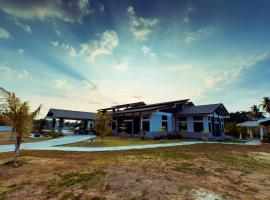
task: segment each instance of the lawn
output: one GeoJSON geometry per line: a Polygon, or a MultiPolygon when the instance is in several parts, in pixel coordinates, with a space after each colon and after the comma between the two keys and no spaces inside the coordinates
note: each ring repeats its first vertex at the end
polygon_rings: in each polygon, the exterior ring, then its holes
{"type": "Polygon", "coordinates": [[[12,158],[13,153],[6,153],[0,154],[0,190],[0,199],[93,199],[184,199],[224,199],[269,200],[270,192],[270,145],[265,144],[260,146],[246,146],[214,144],[198,144],[198,145],[139,150],[110,152],[89,153],[48,151],[21,151],[21,159],[25,162],[22,166],[14,168],[4,163],[12,158]]]}
{"type": "Polygon", "coordinates": [[[185,141],[189,141],[191,140],[183,139],[164,139],[163,141],[161,140],[149,140],[151,139],[145,140],[140,139],[142,138],[128,137],[110,136],[106,136],[104,139],[103,144],[100,137],[95,138],[94,141],[90,142],[89,140],[70,144],[63,145],[65,146],[78,147],[103,147],[122,146],[142,145],[151,144],[168,143],[172,143],[185,141]]]}
{"type": "MultiPolygon", "coordinates": [[[[15,137],[11,139],[11,133],[9,132],[0,132],[0,145],[7,144],[14,144],[15,142],[15,137]]],[[[33,138],[26,136],[24,137],[22,142],[25,143],[36,142],[52,139],[52,137],[47,137],[33,138]]]]}

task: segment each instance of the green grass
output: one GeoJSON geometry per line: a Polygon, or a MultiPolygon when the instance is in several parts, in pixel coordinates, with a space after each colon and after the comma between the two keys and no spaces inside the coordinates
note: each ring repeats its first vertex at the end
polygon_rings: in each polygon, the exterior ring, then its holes
{"type": "Polygon", "coordinates": [[[91,142],[88,140],[70,144],[63,145],[65,146],[76,147],[104,147],[123,146],[144,145],[151,144],[171,143],[175,143],[180,142],[187,141],[187,139],[165,139],[164,141],[160,140],[154,140],[146,139],[148,140],[143,140],[140,138],[129,137],[111,136],[106,136],[102,144],[101,139],[100,137],[95,138],[93,142],[91,142]]]}

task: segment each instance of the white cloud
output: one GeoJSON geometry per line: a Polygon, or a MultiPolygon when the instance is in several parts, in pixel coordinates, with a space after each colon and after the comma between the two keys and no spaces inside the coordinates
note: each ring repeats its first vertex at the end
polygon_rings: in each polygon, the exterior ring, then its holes
{"type": "Polygon", "coordinates": [[[128,68],[129,62],[129,58],[124,58],[116,65],[116,69],[119,71],[126,71],[128,68]]]}
{"type": "Polygon", "coordinates": [[[143,45],[142,50],[144,54],[145,55],[149,56],[151,59],[155,59],[156,58],[156,54],[152,52],[152,51],[149,47],[145,46],[144,47],[143,45]]]}
{"type": "Polygon", "coordinates": [[[31,19],[38,19],[43,20],[48,19],[52,19],[56,18],[66,22],[81,22],[83,17],[89,14],[91,12],[88,8],[89,3],[88,0],[69,0],[71,1],[57,0],[52,1],[44,0],[38,0],[40,1],[32,0],[25,1],[19,0],[12,0],[14,1],[6,0],[0,0],[0,9],[6,13],[12,16],[22,19],[26,20],[31,19]]]}
{"type": "Polygon", "coordinates": [[[11,37],[10,33],[5,29],[1,27],[0,28],[0,39],[7,39],[11,37]]]}
{"type": "Polygon", "coordinates": [[[29,73],[28,71],[23,69],[24,70],[18,71],[13,69],[9,66],[4,64],[1,64],[0,67],[0,75],[4,77],[5,78],[12,79],[10,78],[25,79],[29,77],[29,73]]]}
{"type": "Polygon", "coordinates": [[[204,82],[206,87],[210,89],[215,89],[217,90],[223,88],[223,87],[232,83],[238,79],[241,74],[243,70],[247,70],[255,65],[259,62],[270,58],[270,56],[269,52],[263,52],[263,53],[248,55],[238,57],[237,60],[228,67],[224,69],[224,67],[217,71],[206,71],[201,73],[201,77],[204,82]]]}
{"type": "Polygon", "coordinates": [[[68,50],[69,55],[73,57],[77,55],[77,53],[74,47],[68,44],[64,43],[60,44],[60,42],[58,41],[51,41],[51,43],[53,46],[62,48],[66,50],[67,52],[68,50]]]}
{"type": "Polygon", "coordinates": [[[54,80],[54,83],[55,89],[63,90],[67,90],[72,88],[72,86],[64,79],[60,80],[62,79],[56,79],[58,80],[54,80]]]}
{"type": "Polygon", "coordinates": [[[185,42],[190,43],[192,43],[200,40],[204,37],[206,37],[214,34],[216,30],[216,28],[212,27],[204,27],[194,32],[188,32],[186,33],[185,42]]]}
{"type": "Polygon", "coordinates": [[[90,90],[94,90],[98,89],[97,85],[92,82],[93,81],[87,80],[82,80],[82,82],[87,89],[90,90]]]}
{"type": "Polygon", "coordinates": [[[19,54],[24,54],[24,50],[22,49],[17,49],[17,50],[19,54]]]}
{"type": "Polygon", "coordinates": [[[26,32],[31,34],[32,32],[32,30],[30,26],[26,24],[24,24],[19,21],[15,18],[13,19],[15,23],[15,24],[21,28],[26,32]]]}
{"type": "Polygon", "coordinates": [[[28,78],[29,74],[30,73],[26,70],[22,70],[22,72],[18,72],[17,78],[20,79],[24,79],[28,78]]]}
{"type": "Polygon", "coordinates": [[[57,29],[55,27],[55,33],[59,36],[61,36],[61,32],[57,29]]]}
{"type": "Polygon", "coordinates": [[[191,13],[195,11],[195,9],[189,6],[188,6],[184,15],[183,19],[183,23],[188,24],[190,23],[190,21],[189,17],[190,13],[191,13]]]}
{"type": "Polygon", "coordinates": [[[154,26],[159,23],[159,20],[155,18],[148,18],[148,19],[140,17],[137,17],[133,7],[131,6],[127,8],[127,13],[130,19],[130,23],[131,27],[130,30],[136,39],[144,40],[148,38],[149,35],[152,31],[153,26],[154,26]]]}
{"type": "Polygon", "coordinates": [[[80,53],[84,55],[92,62],[94,62],[96,58],[97,57],[101,55],[111,55],[113,49],[117,47],[119,43],[119,40],[117,35],[115,31],[109,30],[107,30],[99,36],[101,37],[98,39],[100,40],[90,41],[87,43],[82,43],[80,46],[80,53]]]}

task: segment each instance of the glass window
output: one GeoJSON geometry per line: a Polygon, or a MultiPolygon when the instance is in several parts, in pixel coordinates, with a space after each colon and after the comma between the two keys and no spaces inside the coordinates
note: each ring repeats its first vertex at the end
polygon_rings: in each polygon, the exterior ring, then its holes
{"type": "Polygon", "coordinates": [[[212,123],[210,122],[208,123],[209,131],[210,132],[212,132],[212,123]]]}
{"type": "Polygon", "coordinates": [[[143,131],[149,132],[150,130],[150,122],[148,121],[143,121],[142,124],[143,131]]]}
{"type": "Polygon", "coordinates": [[[144,119],[150,119],[150,115],[148,114],[143,114],[142,117],[144,119]]]}
{"type": "Polygon", "coordinates": [[[186,132],[187,132],[187,122],[179,122],[179,132],[183,132],[181,133],[186,132]]]}
{"type": "Polygon", "coordinates": [[[187,118],[185,117],[179,117],[178,120],[181,121],[187,121],[187,118]]]}
{"type": "Polygon", "coordinates": [[[167,116],[166,115],[162,115],[162,120],[167,120],[167,116]]]}
{"type": "Polygon", "coordinates": [[[167,131],[167,122],[165,121],[163,122],[162,123],[162,129],[164,126],[167,131]]]}
{"type": "Polygon", "coordinates": [[[199,121],[203,120],[203,117],[201,116],[193,116],[193,120],[195,121],[199,121]]]}
{"type": "Polygon", "coordinates": [[[204,131],[203,126],[203,122],[194,122],[194,132],[199,133],[200,133],[204,131]]]}

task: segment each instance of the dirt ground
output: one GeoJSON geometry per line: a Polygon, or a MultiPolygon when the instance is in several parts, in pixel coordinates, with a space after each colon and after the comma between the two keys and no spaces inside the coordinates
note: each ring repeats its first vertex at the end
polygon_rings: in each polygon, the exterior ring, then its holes
{"type": "Polygon", "coordinates": [[[21,153],[22,166],[15,168],[4,163],[12,158],[12,153],[0,154],[0,195],[0,199],[90,199],[94,200],[109,199],[162,199],[205,199],[209,200],[220,199],[236,199],[253,200],[260,199],[270,200],[270,145],[254,146],[225,145],[217,144],[200,144],[198,145],[153,149],[99,153],[85,153],[46,151],[25,151],[21,153]]]}

